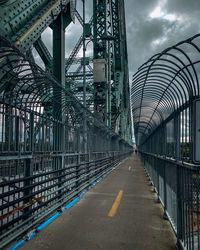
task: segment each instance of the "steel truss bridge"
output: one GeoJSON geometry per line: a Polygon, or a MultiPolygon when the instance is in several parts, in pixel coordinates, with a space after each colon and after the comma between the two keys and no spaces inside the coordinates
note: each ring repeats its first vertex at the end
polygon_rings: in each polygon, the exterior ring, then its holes
{"type": "Polygon", "coordinates": [[[93,0],[93,14],[88,23],[85,23],[85,12],[82,16],[76,9],[76,1],[70,0],[14,0],[4,1],[0,0],[0,7],[0,144],[0,249],[20,235],[25,233],[48,215],[56,211],[96,180],[108,172],[133,151],[130,143],[132,139],[131,130],[130,101],[124,6],[124,0],[93,0]],[[75,45],[69,57],[65,59],[65,29],[75,19],[83,26],[83,33],[75,45]],[[47,27],[51,27],[53,34],[53,54],[51,54],[40,36],[47,27]],[[81,48],[86,49],[85,43],[92,40],[94,49],[93,57],[78,58],[77,55],[81,48]],[[93,59],[98,63],[103,63],[104,70],[100,80],[93,81],[95,71],[98,76],[98,70],[93,67],[93,59]],[[38,52],[45,66],[44,71],[34,62],[33,48],[38,52]],[[70,69],[73,64],[78,66],[75,72],[70,69]]]}
{"type": "Polygon", "coordinates": [[[164,217],[168,218],[178,239],[178,244],[181,249],[200,249],[200,143],[200,105],[200,85],[199,81],[200,63],[200,34],[197,35],[168,48],[152,57],[140,67],[133,77],[131,92],[132,108],[135,134],[137,146],[144,164],[146,170],[158,195],[158,201],[161,202],[164,208],[164,217]]]}
{"type": "MultiPolygon", "coordinates": [[[[124,4],[124,0],[93,0],[93,12],[89,22],[85,22],[85,12],[79,13],[76,8],[76,0],[0,0],[0,180],[0,249],[21,235],[25,235],[43,220],[56,211],[61,212],[64,205],[82,192],[87,187],[110,171],[116,165],[132,153],[131,138],[131,108],[132,113],[137,150],[156,193],[164,209],[164,217],[169,220],[178,240],[178,245],[188,250],[200,250],[200,133],[200,86],[199,82],[200,62],[200,38],[199,34],[162,51],[143,64],[134,75],[130,94],[129,83],[124,4]],[[82,26],[83,32],[75,45],[69,57],[65,59],[65,29],[76,20],[82,26]],[[53,32],[53,54],[50,53],[41,36],[48,26],[53,32]],[[44,71],[34,61],[33,48],[37,51],[45,66],[44,71]],[[88,41],[93,42],[93,56],[85,57],[88,41]],[[78,53],[83,48],[83,58],[78,57],[78,53]]],[[[85,5],[83,0],[83,11],[85,5]]]]}

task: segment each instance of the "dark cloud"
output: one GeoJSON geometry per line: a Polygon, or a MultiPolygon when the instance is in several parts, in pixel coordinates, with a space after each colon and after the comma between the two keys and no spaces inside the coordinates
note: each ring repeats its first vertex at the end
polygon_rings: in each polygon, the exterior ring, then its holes
{"type": "Polygon", "coordinates": [[[130,74],[135,73],[138,67],[151,57],[151,56],[176,43],[200,32],[200,24],[199,20],[200,12],[200,1],[194,0],[159,0],[155,1],[147,0],[136,0],[134,1],[125,1],[126,13],[127,39],[128,46],[129,66],[130,74]],[[153,18],[151,14],[156,10],[158,11],[158,15],[153,18]]]}
{"type": "Polygon", "coordinates": [[[193,15],[196,12],[200,13],[200,1],[198,0],[169,0],[165,2],[164,8],[165,8],[167,12],[174,13],[180,13],[181,15],[185,14],[189,15],[193,15]]]}

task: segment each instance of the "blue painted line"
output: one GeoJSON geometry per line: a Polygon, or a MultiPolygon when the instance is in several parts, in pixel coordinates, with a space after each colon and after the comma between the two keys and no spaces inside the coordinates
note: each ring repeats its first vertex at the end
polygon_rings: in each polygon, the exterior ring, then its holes
{"type": "Polygon", "coordinates": [[[96,182],[92,184],[91,187],[92,189],[96,184],[96,182]]]}
{"type": "MultiPolygon", "coordinates": [[[[101,181],[110,173],[115,169],[118,167],[118,166],[112,169],[106,174],[104,175],[98,180],[89,187],[88,190],[82,192],[80,196],[76,198],[65,206],[66,209],[61,210],[64,211],[67,209],[70,209],[75,203],[79,201],[81,197],[83,197],[86,192],[92,188],[98,183],[101,181]]],[[[40,231],[46,227],[48,225],[60,215],[60,212],[56,212],[53,216],[48,219],[37,227],[35,228],[39,231],[40,231]]],[[[25,240],[19,240],[17,243],[10,248],[8,249],[10,250],[14,250],[18,248],[26,242],[25,240]]],[[[33,232],[33,234],[29,236],[29,240],[33,239],[37,234],[37,232],[33,232]]]]}
{"type": "Polygon", "coordinates": [[[96,182],[100,182],[103,178],[101,178],[96,182]]]}
{"type": "Polygon", "coordinates": [[[76,198],[72,201],[66,205],[66,209],[70,209],[74,204],[80,200],[80,197],[78,197],[76,198]]]}
{"type": "Polygon", "coordinates": [[[25,240],[19,240],[19,242],[18,242],[10,248],[8,249],[10,250],[14,250],[18,248],[25,243],[25,240]]]}
{"type": "Polygon", "coordinates": [[[82,198],[86,192],[85,190],[84,193],[83,191],[79,197],[80,198],[82,198]]]}
{"type": "Polygon", "coordinates": [[[40,225],[37,227],[35,228],[39,231],[40,231],[48,225],[61,214],[58,212],[56,212],[53,216],[48,219],[40,225]]]}

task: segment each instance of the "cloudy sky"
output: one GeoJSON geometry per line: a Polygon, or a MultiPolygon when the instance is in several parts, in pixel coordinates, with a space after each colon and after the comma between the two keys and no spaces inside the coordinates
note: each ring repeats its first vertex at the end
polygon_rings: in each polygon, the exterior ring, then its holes
{"type": "MultiPolygon", "coordinates": [[[[196,34],[200,32],[200,0],[125,0],[126,14],[127,37],[129,62],[130,80],[133,73],[135,73],[138,67],[156,53],[159,52],[167,47],[196,34]]],[[[77,19],[75,24],[70,24],[66,30],[66,57],[68,56],[78,40],[82,32],[82,28],[77,19]]],[[[52,33],[49,27],[43,34],[42,37],[50,51],[52,50],[52,33]]],[[[92,14],[92,0],[86,0],[86,21],[88,21],[92,14]]],[[[77,8],[81,15],[82,13],[82,0],[77,0],[77,8]]],[[[92,48],[90,43],[87,48],[87,55],[92,55],[92,48]]],[[[78,56],[82,56],[82,51],[80,51],[78,56]]]]}
{"type": "Polygon", "coordinates": [[[128,47],[129,65],[130,74],[134,73],[140,65],[150,58],[151,56],[176,43],[200,32],[200,0],[125,0],[126,12],[127,36],[128,47]]]}

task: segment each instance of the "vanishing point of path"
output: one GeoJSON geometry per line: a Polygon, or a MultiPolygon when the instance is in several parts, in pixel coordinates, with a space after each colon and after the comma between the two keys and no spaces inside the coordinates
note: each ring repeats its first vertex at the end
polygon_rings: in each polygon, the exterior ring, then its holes
{"type": "Polygon", "coordinates": [[[176,239],[170,227],[169,222],[163,219],[163,210],[157,202],[156,196],[145,173],[139,158],[133,154],[116,169],[92,189],[83,196],[83,198],[70,209],[66,211],[31,240],[23,245],[20,249],[26,250],[41,250],[45,249],[60,250],[94,250],[98,249],[107,250],[175,250],[176,239]]]}

